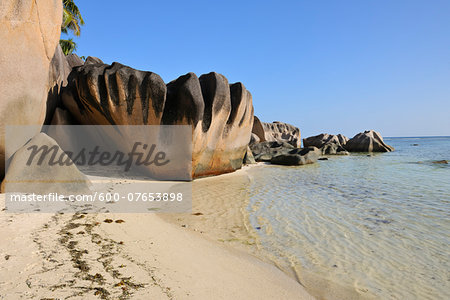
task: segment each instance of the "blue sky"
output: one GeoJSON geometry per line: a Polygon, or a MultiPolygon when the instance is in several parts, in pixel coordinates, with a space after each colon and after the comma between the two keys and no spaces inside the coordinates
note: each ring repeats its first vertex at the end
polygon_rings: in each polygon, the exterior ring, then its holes
{"type": "Polygon", "coordinates": [[[323,133],[342,133],[350,137],[363,130],[376,129],[386,136],[450,135],[450,0],[377,0],[217,1],[122,1],[106,1],[76,0],[86,23],[82,30],[82,36],[76,39],[78,46],[77,55],[97,56],[107,63],[117,61],[135,68],[155,72],[168,82],[188,72],[194,72],[198,75],[214,71],[225,75],[230,82],[242,82],[252,94],[256,114],[263,122],[282,121],[299,126],[303,137],[323,133]]]}

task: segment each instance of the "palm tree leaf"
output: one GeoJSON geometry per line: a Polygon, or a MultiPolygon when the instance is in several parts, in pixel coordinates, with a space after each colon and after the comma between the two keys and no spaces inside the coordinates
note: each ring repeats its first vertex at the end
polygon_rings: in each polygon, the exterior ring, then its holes
{"type": "Polygon", "coordinates": [[[84,21],[78,8],[73,1],[74,0],[62,0],[63,4],[63,21],[61,26],[61,30],[62,32],[67,34],[69,29],[70,30],[71,30],[75,36],[79,36],[81,32],[81,27],[79,26],[84,24],[84,21]]]}
{"type": "Polygon", "coordinates": [[[61,39],[59,42],[62,50],[65,55],[69,55],[70,54],[77,49],[77,45],[71,38],[67,40],[61,39]]]}

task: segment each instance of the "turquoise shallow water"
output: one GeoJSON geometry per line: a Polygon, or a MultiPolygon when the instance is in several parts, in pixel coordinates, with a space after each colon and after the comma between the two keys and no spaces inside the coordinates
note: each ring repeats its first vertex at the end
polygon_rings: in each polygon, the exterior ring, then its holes
{"type": "Polygon", "coordinates": [[[251,224],[259,236],[260,245],[280,266],[297,272],[301,282],[315,294],[327,298],[339,298],[332,289],[350,291],[358,298],[401,299],[450,299],[450,165],[434,164],[434,160],[450,160],[450,137],[428,137],[424,138],[386,138],[385,142],[395,147],[396,152],[371,155],[357,154],[346,156],[329,156],[329,160],[306,166],[294,167],[267,166],[250,169],[251,178],[249,210],[251,224]],[[313,287],[318,278],[322,281],[322,288],[313,287]],[[331,288],[332,292],[326,292],[324,287],[331,288]]]}

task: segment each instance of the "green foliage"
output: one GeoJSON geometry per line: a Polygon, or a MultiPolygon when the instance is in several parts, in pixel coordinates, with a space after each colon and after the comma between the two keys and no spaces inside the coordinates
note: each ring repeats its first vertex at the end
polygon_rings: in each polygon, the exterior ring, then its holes
{"type": "MultiPolygon", "coordinates": [[[[71,32],[76,36],[80,36],[81,30],[81,26],[85,24],[80,12],[73,0],[62,0],[63,6],[63,21],[61,27],[61,33],[67,34],[71,32]]],[[[68,40],[61,39],[60,42],[61,47],[65,55],[71,54],[74,50],[75,52],[77,47],[72,38],[66,39],[68,40]]]]}
{"type": "Polygon", "coordinates": [[[75,42],[74,42],[72,38],[70,38],[66,40],[62,39],[61,38],[59,42],[63,52],[66,56],[70,54],[74,51],[76,51],[77,46],[75,42]]]}

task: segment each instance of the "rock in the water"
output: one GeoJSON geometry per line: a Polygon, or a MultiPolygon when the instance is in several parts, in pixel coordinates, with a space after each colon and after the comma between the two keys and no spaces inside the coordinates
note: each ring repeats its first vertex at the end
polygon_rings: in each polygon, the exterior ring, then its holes
{"type": "Polygon", "coordinates": [[[303,146],[306,147],[313,146],[322,149],[322,154],[327,155],[348,155],[349,153],[345,150],[344,146],[348,140],[348,138],[340,134],[336,135],[324,134],[319,135],[310,137],[303,139],[303,146]]]}
{"type": "MultiPolygon", "coordinates": [[[[46,114],[46,103],[49,90],[53,87],[49,81],[49,74],[51,62],[54,56],[59,41],[62,18],[62,2],[53,0],[41,0],[37,1],[27,0],[20,1],[14,0],[1,0],[0,5],[0,102],[0,113],[2,117],[0,121],[0,132],[5,132],[5,125],[35,124],[42,125],[46,114]]],[[[0,179],[4,174],[5,146],[4,134],[0,134],[0,179]]],[[[26,143],[36,132],[32,136],[24,137],[22,145],[26,143]]]]}
{"type": "Polygon", "coordinates": [[[311,164],[317,162],[320,154],[320,150],[315,147],[309,147],[305,148],[299,149],[294,149],[290,151],[286,154],[282,154],[274,156],[271,160],[271,164],[284,165],[300,165],[311,164]]]}
{"type": "Polygon", "coordinates": [[[292,166],[293,165],[302,165],[306,164],[305,160],[301,155],[295,154],[279,154],[281,155],[274,156],[270,161],[271,164],[282,165],[292,166]]]}
{"type": "Polygon", "coordinates": [[[446,160],[440,160],[438,161],[434,161],[431,163],[440,164],[448,164],[448,161],[446,160]]]}
{"type": "Polygon", "coordinates": [[[80,123],[86,125],[191,125],[193,130],[192,137],[193,156],[192,161],[192,174],[193,178],[231,172],[241,167],[250,138],[253,121],[253,108],[251,95],[241,83],[229,84],[224,76],[214,72],[197,77],[194,73],[189,73],[165,85],[161,78],[155,73],[136,70],[118,63],[110,65],[88,62],[88,58],[85,64],[72,70],[67,88],[63,92],[63,104],[80,123]]]}
{"type": "Polygon", "coordinates": [[[323,154],[326,155],[349,155],[348,151],[345,150],[345,148],[336,144],[327,144],[321,148],[323,154]]]}
{"type": "Polygon", "coordinates": [[[305,157],[306,160],[310,163],[316,162],[320,156],[321,154],[321,150],[316,147],[306,147],[302,148],[297,148],[293,149],[288,152],[290,154],[298,154],[305,157]]]}
{"type": "Polygon", "coordinates": [[[285,154],[292,150],[297,148],[286,142],[269,141],[265,141],[257,144],[251,145],[250,148],[251,149],[256,161],[270,161],[272,157],[277,156],[275,155],[285,154]]]}
{"type": "Polygon", "coordinates": [[[321,154],[321,150],[315,147],[296,148],[287,142],[267,141],[250,146],[250,150],[251,149],[256,161],[261,162],[270,162],[274,164],[291,165],[299,165],[312,163],[316,162],[321,154]]]}
{"type": "Polygon", "coordinates": [[[287,142],[295,147],[299,148],[301,146],[300,131],[297,127],[289,124],[276,121],[272,123],[268,123],[262,122],[255,116],[252,132],[260,138],[260,142],[269,141],[287,142]]]}
{"type": "MultiPolygon", "coordinates": [[[[1,187],[2,192],[13,192],[43,194],[53,193],[66,194],[86,194],[90,193],[89,187],[91,184],[84,174],[80,172],[75,164],[68,165],[50,164],[53,151],[57,151],[56,160],[64,153],[55,141],[44,133],[39,133],[15,153],[9,162],[5,178],[1,187]],[[38,147],[36,149],[47,146],[50,151],[41,162],[39,161],[40,155],[32,156],[31,154],[34,146],[38,147]]],[[[69,157],[65,153],[63,161],[67,162],[71,161],[69,157]]]]}
{"type": "Polygon", "coordinates": [[[394,148],[384,143],[382,136],[377,132],[373,130],[369,130],[358,134],[347,142],[345,146],[345,149],[350,152],[389,152],[394,151],[394,148]]]}
{"type": "Polygon", "coordinates": [[[255,164],[256,162],[251,150],[250,149],[248,146],[244,157],[244,164],[248,165],[249,164],[255,164]]]}

